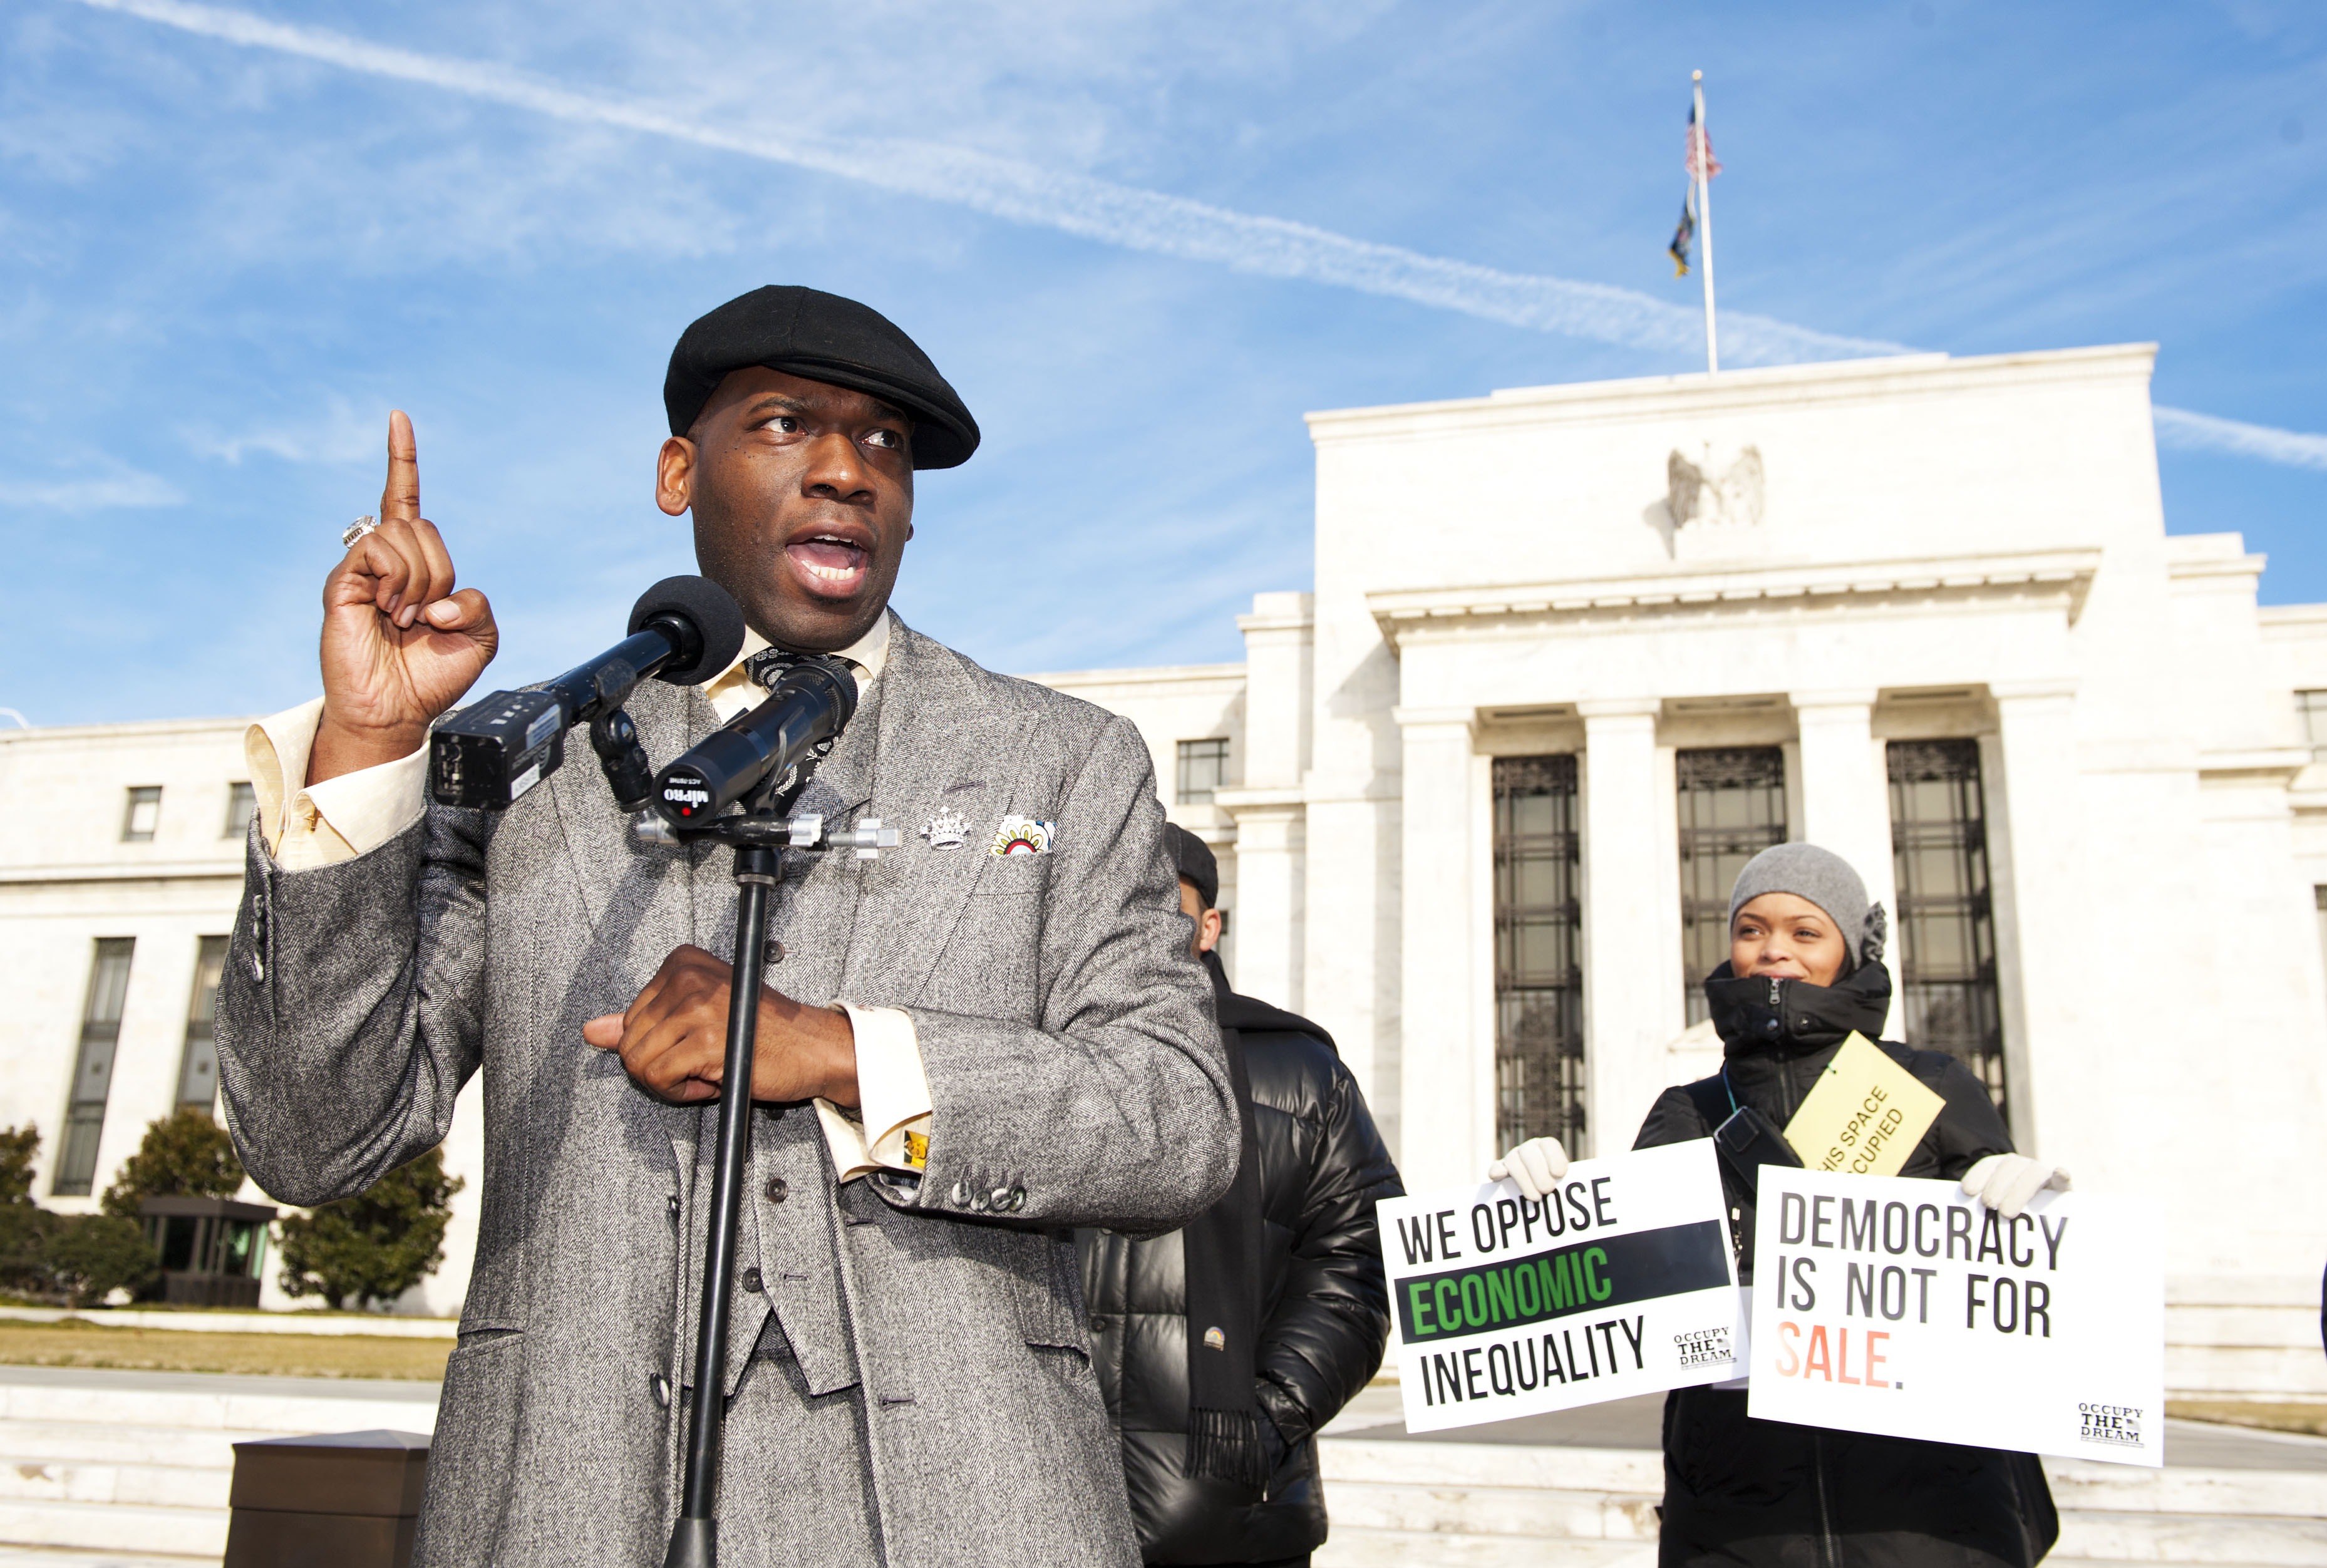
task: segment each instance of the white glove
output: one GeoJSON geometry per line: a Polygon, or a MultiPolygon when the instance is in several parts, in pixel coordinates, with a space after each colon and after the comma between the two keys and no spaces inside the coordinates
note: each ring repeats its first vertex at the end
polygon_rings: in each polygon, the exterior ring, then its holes
{"type": "Polygon", "coordinates": [[[1961,1191],[1994,1209],[2005,1219],[2017,1218],[2039,1191],[2048,1189],[2063,1191],[2071,1189],[2070,1171],[2053,1163],[2014,1153],[1996,1154],[1981,1159],[1967,1171],[1960,1183],[1961,1191]]]}
{"type": "Polygon", "coordinates": [[[1539,1137],[1520,1143],[1490,1165],[1486,1176],[1490,1181],[1514,1181],[1526,1198],[1540,1202],[1569,1168],[1570,1159],[1556,1137],[1539,1137]]]}

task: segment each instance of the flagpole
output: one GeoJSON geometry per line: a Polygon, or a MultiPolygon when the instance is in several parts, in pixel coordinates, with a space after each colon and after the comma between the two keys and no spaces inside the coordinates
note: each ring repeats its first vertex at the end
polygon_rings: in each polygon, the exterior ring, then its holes
{"type": "Polygon", "coordinates": [[[1718,373],[1718,361],[1712,232],[1709,205],[1710,170],[1709,136],[1706,127],[1702,70],[1693,71],[1695,123],[1692,161],[1695,165],[1706,319],[1707,366],[1708,375],[1718,373]]]}

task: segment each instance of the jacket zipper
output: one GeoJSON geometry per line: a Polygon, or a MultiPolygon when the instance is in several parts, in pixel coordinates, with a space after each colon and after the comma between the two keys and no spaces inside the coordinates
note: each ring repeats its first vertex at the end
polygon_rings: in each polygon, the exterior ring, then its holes
{"type": "MultiPolygon", "coordinates": [[[[1790,1106],[1795,1104],[1791,1058],[1784,1052],[1776,1052],[1785,1104],[1790,1106]]],[[[1769,1005],[1773,1017],[1780,1022],[1780,1040],[1784,1039],[1782,983],[1778,976],[1769,978],[1769,1005]]]]}

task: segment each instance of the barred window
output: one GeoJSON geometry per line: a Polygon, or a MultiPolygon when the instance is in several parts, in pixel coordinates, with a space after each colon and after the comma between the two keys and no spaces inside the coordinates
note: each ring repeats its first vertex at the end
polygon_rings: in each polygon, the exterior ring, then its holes
{"type": "Polygon", "coordinates": [[[1493,765],[1493,869],[1499,1150],[1535,1136],[1557,1136],[1573,1153],[1584,1153],[1585,1068],[1582,1005],[1580,869],[1575,758],[1573,754],[1497,759],[1493,765]]]}
{"type": "Polygon", "coordinates": [[[154,839],[162,791],[161,787],[136,787],[128,790],[121,840],[126,843],[149,843],[154,839]]]}
{"type": "Polygon", "coordinates": [[[2322,946],[2322,959],[2327,959],[2327,884],[2314,885],[2314,897],[2318,931],[2322,946]]]}
{"type": "Polygon", "coordinates": [[[1730,956],[1729,901],[1738,873],[1756,854],[1787,840],[1783,752],[1777,747],[1687,749],[1677,753],[1678,848],[1683,935],[1683,983],[1687,1022],[1693,1025],[1710,1016],[1703,983],[1730,956]]]}
{"type": "Polygon", "coordinates": [[[180,1106],[193,1106],[213,1113],[218,1086],[215,1022],[217,998],[226,960],[229,938],[223,936],[201,937],[194,983],[190,1006],[177,1097],[180,1106]]]}
{"type": "Polygon", "coordinates": [[[66,1111],[66,1125],[53,1186],[57,1196],[87,1196],[91,1190],[135,947],[135,938],[99,938],[96,943],[79,1050],[66,1111]]]}
{"type": "Polygon", "coordinates": [[[1896,928],[1903,1031],[1910,1046],[1952,1054],[1979,1077],[2009,1121],[1978,743],[1963,739],[1889,743],[1887,752],[1898,917],[1896,928]]]}
{"type": "Polygon", "coordinates": [[[1218,789],[1227,787],[1229,740],[1225,737],[1180,741],[1177,744],[1177,802],[1182,805],[1211,803],[1218,789]]]}
{"type": "Polygon", "coordinates": [[[230,840],[240,840],[246,836],[249,821],[256,810],[256,798],[253,785],[246,780],[230,783],[228,809],[222,836],[230,840]]]}
{"type": "Polygon", "coordinates": [[[2327,690],[2304,690],[2294,694],[2307,743],[2313,748],[2315,758],[2327,754],[2327,690]]]}

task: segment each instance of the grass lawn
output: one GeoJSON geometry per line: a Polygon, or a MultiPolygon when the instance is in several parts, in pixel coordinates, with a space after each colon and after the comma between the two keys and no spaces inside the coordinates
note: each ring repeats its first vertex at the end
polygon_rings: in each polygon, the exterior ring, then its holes
{"type": "Polygon", "coordinates": [[[56,1323],[27,1323],[0,1319],[0,1363],[47,1367],[268,1375],[290,1377],[441,1381],[453,1340],[378,1337],[212,1332],[107,1327],[70,1319],[56,1323]]]}
{"type": "Polygon", "coordinates": [[[2237,1401],[2175,1400],[2167,1403],[2167,1415],[2177,1418],[2243,1426],[2317,1436],[2327,1436],[2327,1405],[2293,1402],[2276,1403],[2237,1401]]]}

